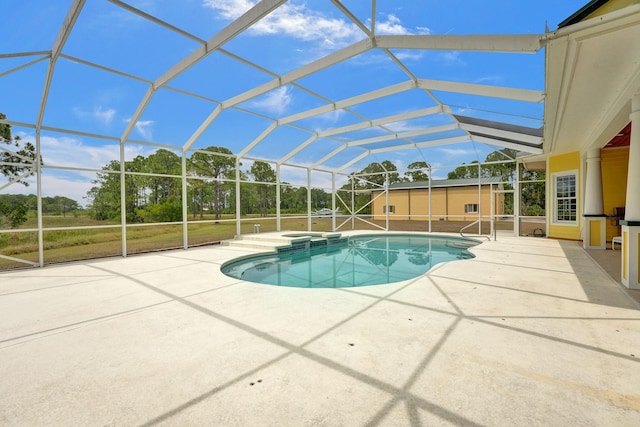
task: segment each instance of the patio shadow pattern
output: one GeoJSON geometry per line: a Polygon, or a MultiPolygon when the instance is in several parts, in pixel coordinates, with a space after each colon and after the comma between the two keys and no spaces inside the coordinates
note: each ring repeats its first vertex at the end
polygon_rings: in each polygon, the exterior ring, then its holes
{"type": "Polygon", "coordinates": [[[410,281],[354,289],[306,289],[265,286],[226,277],[219,272],[222,262],[254,251],[229,247],[208,247],[0,273],[0,424],[5,425],[364,425],[592,425],[638,425],[640,421],[640,306],[575,243],[543,239],[506,237],[471,248],[477,258],[438,265],[427,274],[410,281]]]}

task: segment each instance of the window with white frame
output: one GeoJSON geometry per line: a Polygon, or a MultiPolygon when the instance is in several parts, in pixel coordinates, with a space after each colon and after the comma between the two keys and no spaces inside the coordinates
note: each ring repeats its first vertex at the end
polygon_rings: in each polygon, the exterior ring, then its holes
{"type": "Polygon", "coordinates": [[[393,205],[385,205],[384,208],[384,213],[388,213],[387,212],[391,213],[395,213],[395,206],[393,205]]]}
{"type": "Polygon", "coordinates": [[[575,171],[553,174],[553,201],[554,205],[553,214],[553,222],[560,224],[568,224],[572,225],[577,224],[577,172],[575,171]]]}
{"type": "Polygon", "coordinates": [[[478,213],[478,204],[465,204],[465,213],[478,213]]]}

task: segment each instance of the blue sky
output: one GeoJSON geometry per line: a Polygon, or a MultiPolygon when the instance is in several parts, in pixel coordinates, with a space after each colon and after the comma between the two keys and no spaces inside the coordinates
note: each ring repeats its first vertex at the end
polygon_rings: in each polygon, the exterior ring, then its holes
{"type": "MultiPolygon", "coordinates": [[[[187,33],[180,34],[134,14],[112,1],[87,0],[56,64],[42,125],[79,131],[119,139],[152,82],[200,46],[198,40],[208,40],[256,3],[249,0],[140,0],[126,3],[187,33]],[[86,61],[122,73],[114,74],[82,62],[86,61]]],[[[223,46],[223,52],[214,52],[168,83],[170,89],[158,89],[136,124],[125,147],[127,159],[152,153],[157,147],[139,142],[182,146],[218,104],[274,78],[274,74],[285,74],[365,38],[365,34],[330,1],[291,1],[223,46]]],[[[374,49],[284,86],[224,111],[192,146],[198,150],[212,145],[225,146],[238,153],[276,119],[410,80],[407,74],[382,50],[374,49]]],[[[430,0],[377,0],[375,15],[376,35],[543,34],[546,24],[551,29],[585,4],[587,0],[475,1],[430,0]]],[[[44,87],[48,61],[34,52],[51,50],[72,0],[1,0],[4,22],[8,24],[0,41],[0,110],[12,121],[35,124],[44,87]],[[26,52],[35,54],[23,56],[9,55],[26,52]]],[[[391,50],[417,78],[544,90],[544,48],[536,54],[513,54],[476,52],[391,50]]],[[[58,167],[99,169],[119,155],[118,141],[59,132],[42,131],[42,147],[45,164],[56,168],[45,170],[44,195],[63,195],[81,201],[96,173],[62,169],[58,167]]],[[[249,157],[278,160],[315,132],[437,105],[423,90],[416,89],[351,107],[350,111],[338,111],[297,121],[294,127],[280,127],[248,153],[249,157]]],[[[433,92],[439,101],[452,106],[453,113],[535,127],[542,126],[543,105],[447,92],[433,92]]],[[[496,148],[473,142],[372,155],[351,167],[357,169],[371,162],[391,159],[402,171],[410,162],[424,160],[435,166],[450,166],[483,158],[496,148]]],[[[318,140],[291,158],[293,163],[309,166],[347,141],[384,135],[386,131],[374,128],[318,140]]],[[[387,129],[399,132],[450,123],[448,116],[434,115],[388,124],[387,129]]],[[[345,0],[341,3],[367,27],[372,25],[371,1],[345,0]]],[[[351,146],[326,162],[326,168],[338,168],[363,151],[351,146]]],[[[303,184],[307,171],[285,167],[282,179],[303,184]]],[[[313,185],[329,188],[330,174],[314,172],[313,185]]],[[[14,125],[14,133],[33,140],[34,129],[14,125]]],[[[14,185],[2,191],[22,193],[26,189],[14,185]]],[[[435,171],[434,177],[446,177],[447,167],[435,171]]],[[[427,134],[414,142],[429,141],[427,134]]]]}

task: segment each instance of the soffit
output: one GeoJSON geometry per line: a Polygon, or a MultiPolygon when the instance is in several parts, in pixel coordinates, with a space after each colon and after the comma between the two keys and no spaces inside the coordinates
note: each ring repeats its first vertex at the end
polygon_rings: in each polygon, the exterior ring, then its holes
{"type": "Polygon", "coordinates": [[[581,152],[593,147],[603,147],[629,122],[631,96],[640,90],[640,6],[636,5],[573,25],[548,34],[547,50],[546,93],[544,135],[546,153],[581,152]]]}

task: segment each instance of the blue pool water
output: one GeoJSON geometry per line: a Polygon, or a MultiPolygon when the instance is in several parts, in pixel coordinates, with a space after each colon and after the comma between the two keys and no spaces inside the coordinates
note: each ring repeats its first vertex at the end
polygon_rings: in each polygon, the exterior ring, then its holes
{"type": "Polygon", "coordinates": [[[352,237],[345,242],[303,250],[297,250],[278,254],[260,255],[231,262],[223,265],[222,272],[231,277],[258,283],[282,286],[310,288],[333,288],[367,286],[396,282],[410,279],[423,274],[439,263],[448,261],[472,258],[474,256],[466,249],[479,243],[466,239],[437,236],[407,235],[368,235],[352,237]]]}

